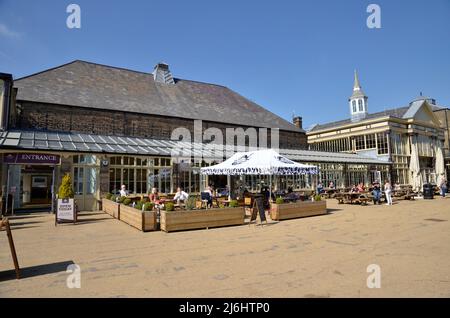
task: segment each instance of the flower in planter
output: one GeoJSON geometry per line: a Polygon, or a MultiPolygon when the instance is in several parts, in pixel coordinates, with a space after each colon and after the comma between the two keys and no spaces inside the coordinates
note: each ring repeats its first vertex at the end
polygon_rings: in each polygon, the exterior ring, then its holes
{"type": "Polygon", "coordinates": [[[239,206],[238,201],[236,200],[231,200],[229,204],[230,209],[231,208],[235,208],[239,206]]]}

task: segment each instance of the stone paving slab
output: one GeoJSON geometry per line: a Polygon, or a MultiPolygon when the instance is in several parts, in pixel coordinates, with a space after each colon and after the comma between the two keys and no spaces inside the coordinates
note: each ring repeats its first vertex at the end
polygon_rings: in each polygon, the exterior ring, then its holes
{"type": "Polygon", "coordinates": [[[44,213],[39,213],[16,216],[11,219],[16,247],[24,278],[20,280],[14,279],[12,263],[5,231],[0,232],[0,297],[450,297],[450,198],[429,200],[401,201],[392,206],[378,206],[338,205],[335,200],[328,200],[329,215],[319,216],[271,223],[265,226],[241,226],[170,233],[156,232],[143,233],[101,212],[83,212],[79,223],[54,226],[54,216],[44,213]],[[66,284],[67,277],[66,268],[73,262],[81,267],[81,288],[69,289],[66,284]],[[378,264],[381,269],[381,289],[368,289],[366,282],[369,275],[366,270],[369,264],[378,264]]]}

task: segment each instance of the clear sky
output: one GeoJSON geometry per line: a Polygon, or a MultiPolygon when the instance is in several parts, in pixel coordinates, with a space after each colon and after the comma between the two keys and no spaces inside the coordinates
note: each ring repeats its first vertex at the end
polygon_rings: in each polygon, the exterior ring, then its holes
{"type": "Polygon", "coordinates": [[[16,78],[79,59],[142,71],[151,72],[158,61],[168,62],[175,77],[214,83],[225,85],[288,120],[295,114],[303,117],[304,126],[347,118],[349,114],[347,100],[352,91],[354,69],[358,70],[362,87],[369,98],[369,112],[404,106],[421,92],[437,99],[438,104],[450,107],[450,0],[409,1],[393,0],[288,1],[226,0],[193,0],[105,1],[99,0],[39,1],[0,0],[0,72],[12,73],[16,78]],[[81,6],[81,29],[69,29],[66,25],[66,8],[71,2],[81,6]],[[381,29],[368,29],[366,7],[373,2],[381,7],[381,29]]]}

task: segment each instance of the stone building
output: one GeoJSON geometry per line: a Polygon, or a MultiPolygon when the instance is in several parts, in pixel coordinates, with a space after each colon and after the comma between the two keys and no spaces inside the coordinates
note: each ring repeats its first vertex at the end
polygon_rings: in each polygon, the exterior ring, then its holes
{"type": "MultiPolygon", "coordinates": [[[[251,147],[271,147],[295,160],[305,159],[322,164],[327,160],[340,163],[353,162],[361,166],[388,163],[356,155],[331,156],[318,152],[311,156],[306,150],[308,145],[301,117],[294,118],[294,123],[289,122],[224,86],[175,78],[166,63],[158,63],[151,74],[76,60],[67,64],[15,80],[9,74],[1,74],[0,141],[2,195],[12,194],[15,207],[49,206],[63,175],[69,173],[72,178],[79,207],[84,210],[98,209],[98,201],[106,192],[116,192],[123,183],[131,193],[146,194],[153,186],[163,193],[171,193],[179,185],[189,192],[200,192],[208,183],[220,188],[227,184],[227,178],[216,176],[201,178],[199,168],[223,160],[226,153],[217,152],[215,146],[222,141],[232,145],[231,152],[244,150],[251,147]],[[183,153],[183,158],[173,157],[174,151],[183,153]]],[[[312,186],[312,180],[290,178],[284,182],[296,189],[312,186]]],[[[249,187],[256,191],[261,183],[255,182],[249,187]]]]}
{"type": "MultiPolygon", "coordinates": [[[[440,150],[445,155],[447,174],[449,166],[449,109],[438,105],[435,99],[421,96],[415,99],[406,106],[369,114],[368,107],[368,97],[363,91],[355,71],[353,92],[349,99],[350,118],[330,123],[314,125],[307,133],[309,148],[313,150],[323,151],[353,153],[392,163],[390,171],[383,174],[373,171],[372,179],[375,178],[384,180],[389,179],[393,182],[405,185],[412,183],[410,169],[412,147],[417,147],[419,159],[422,183],[428,182],[435,183],[440,176],[436,164],[440,165],[437,159],[440,150]]],[[[369,183],[370,179],[353,180],[353,182],[369,183]]]]}

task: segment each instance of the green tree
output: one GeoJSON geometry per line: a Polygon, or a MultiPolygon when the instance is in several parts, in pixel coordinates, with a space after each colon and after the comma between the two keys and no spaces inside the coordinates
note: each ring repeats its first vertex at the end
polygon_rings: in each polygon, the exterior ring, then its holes
{"type": "Polygon", "coordinates": [[[71,179],[70,174],[66,174],[62,179],[62,182],[60,188],[59,186],[58,197],[60,199],[73,198],[74,196],[74,192],[71,179]]]}

